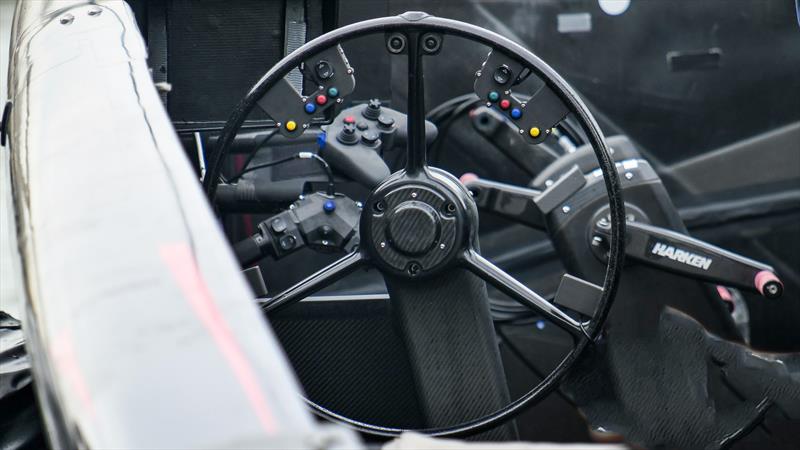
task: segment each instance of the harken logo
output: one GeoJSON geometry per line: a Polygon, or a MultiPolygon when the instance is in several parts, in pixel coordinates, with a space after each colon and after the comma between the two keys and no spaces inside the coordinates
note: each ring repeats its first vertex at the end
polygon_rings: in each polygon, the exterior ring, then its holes
{"type": "Polygon", "coordinates": [[[651,254],[663,257],[668,258],[674,261],[685,264],[705,270],[708,270],[712,262],[713,259],[700,255],[660,242],[655,242],[652,247],[651,254]]]}

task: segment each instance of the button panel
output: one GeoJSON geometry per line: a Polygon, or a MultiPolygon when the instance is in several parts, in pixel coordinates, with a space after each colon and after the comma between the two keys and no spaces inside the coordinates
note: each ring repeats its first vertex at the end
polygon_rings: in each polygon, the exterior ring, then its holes
{"type": "Polygon", "coordinates": [[[527,142],[534,144],[540,143],[550,135],[552,127],[559,123],[567,114],[569,110],[553,90],[545,86],[540,89],[529,99],[525,100],[515,95],[512,89],[520,75],[524,78],[536,75],[527,73],[528,69],[515,60],[504,55],[497,51],[491,51],[477,74],[474,86],[475,93],[481,98],[486,99],[485,106],[495,109],[505,117],[508,124],[514,128],[527,142]]]}

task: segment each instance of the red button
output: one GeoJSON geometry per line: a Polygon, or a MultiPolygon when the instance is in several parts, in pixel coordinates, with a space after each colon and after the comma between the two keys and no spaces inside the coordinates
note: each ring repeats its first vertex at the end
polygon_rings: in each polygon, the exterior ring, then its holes
{"type": "Polygon", "coordinates": [[[322,105],[326,104],[328,99],[327,98],[325,95],[318,95],[316,98],[316,102],[318,105],[322,105]]]}
{"type": "Polygon", "coordinates": [[[355,118],[352,116],[346,116],[343,120],[345,124],[351,124],[355,123],[355,118]]]}
{"type": "Polygon", "coordinates": [[[506,110],[511,107],[511,103],[508,99],[504,99],[500,101],[499,105],[501,109],[506,110]]]}

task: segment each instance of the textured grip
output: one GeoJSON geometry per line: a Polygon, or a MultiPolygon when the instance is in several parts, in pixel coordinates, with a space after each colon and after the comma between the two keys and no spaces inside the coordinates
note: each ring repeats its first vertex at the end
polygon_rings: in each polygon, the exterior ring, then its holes
{"type": "Polygon", "coordinates": [[[244,266],[254,263],[262,257],[262,251],[255,238],[255,236],[251,236],[246,239],[235,244],[234,248],[234,252],[240,264],[244,266]]]}
{"type": "MultiPolygon", "coordinates": [[[[492,322],[489,311],[486,287],[483,281],[462,269],[454,269],[439,276],[423,280],[384,276],[391,297],[394,320],[407,348],[418,395],[427,427],[449,426],[471,420],[500,409],[509,403],[509,395],[492,322]]],[[[517,434],[512,422],[476,436],[476,440],[512,440],[517,434]]]]}

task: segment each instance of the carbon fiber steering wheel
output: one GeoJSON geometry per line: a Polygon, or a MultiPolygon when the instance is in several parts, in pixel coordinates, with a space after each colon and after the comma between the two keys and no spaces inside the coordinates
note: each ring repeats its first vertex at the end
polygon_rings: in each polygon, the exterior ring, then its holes
{"type": "MultiPolygon", "coordinates": [[[[577,94],[554,70],[525,48],[481,27],[411,11],[398,16],[373,19],[342,27],[312,40],[278,62],[253,86],[228,119],[210,161],[218,165],[250,112],[291,71],[314,56],[338,47],[342,42],[370,34],[383,34],[391,53],[408,59],[408,137],[406,166],[376,187],[363,207],[360,226],[361,244],[356,250],[261,304],[268,313],[291,305],[369,263],[378,268],[386,280],[398,324],[412,359],[420,365],[414,376],[431,427],[415,431],[437,436],[463,436],[492,430],[553,391],[590,342],[600,333],[614,296],[622,270],[625,214],[617,172],[599,127],[577,94]],[[478,248],[478,210],[470,193],[456,177],[442,170],[427,165],[426,150],[423,57],[440,52],[442,36],[457,36],[491,47],[492,53],[524,68],[544,82],[544,89],[578,119],[597,157],[608,197],[610,236],[607,270],[593,315],[587,320],[577,319],[510,276],[481,255],[478,248]],[[509,401],[486,299],[485,281],[574,336],[574,347],[537,386],[515,401],[509,401]],[[432,404],[437,397],[451,403],[450,409],[472,411],[476,418],[452,425],[452,415],[443,414],[432,404]],[[461,396],[474,398],[460,403],[461,396]]],[[[393,436],[407,430],[355,421],[306,399],[314,413],[370,434],[393,436]]],[[[536,118],[536,99],[520,104],[501,103],[509,91],[490,92],[489,104],[496,104],[516,119],[523,113],[536,118]]],[[[520,128],[520,132],[536,144],[550,129],[542,127],[520,128]]],[[[511,74],[507,65],[495,72],[479,74],[503,84],[511,74]]],[[[208,176],[204,181],[207,193],[213,199],[217,181],[208,176]]],[[[291,138],[298,124],[278,123],[291,138]]]]}

